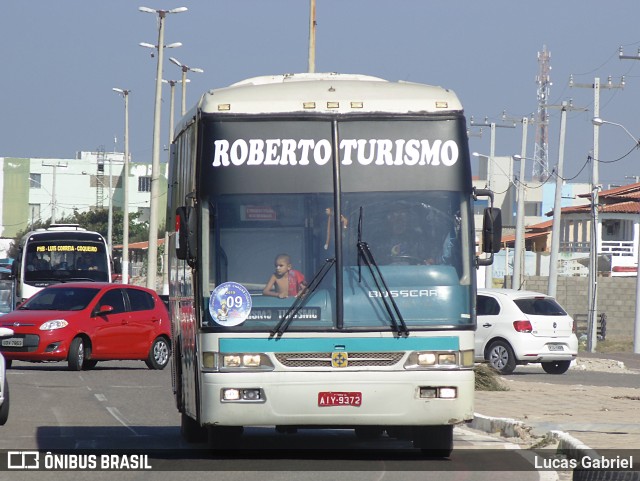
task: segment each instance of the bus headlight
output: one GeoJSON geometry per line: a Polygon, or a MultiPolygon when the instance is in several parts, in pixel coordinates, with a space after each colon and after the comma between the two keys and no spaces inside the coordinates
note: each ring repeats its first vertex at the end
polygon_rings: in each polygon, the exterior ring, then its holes
{"type": "Polygon", "coordinates": [[[422,351],[416,351],[410,353],[404,365],[404,369],[431,369],[444,368],[448,369],[473,366],[473,351],[448,351],[444,352],[422,351]]]}
{"type": "Polygon", "coordinates": [[[422,399],[453,399],[457,398],[457,387],[447,387],[425,386],[421,386],[419,389],[419,397],[422,399]]]}
{"type": "Polygon", "coordinates": [[[246,354],[242,356],[242,365],[246,367],[257,367],[261,366],[261,355],[257,354],[246,354]]]}
{"type": "Polygon", "coordinates": [[[457,388],[455,387],[440,387],[438,390],[438,396],[439,398],[448,399],[455,399],[457,396],[457,388]]]}
{"type": "Polygon", "coordinates": [[[225,353],[203,352],[202,357],[203,367],[209,369],[232,370],[273,370],[274,366],[268,356],[263,353],[225,353]]]}
{"type": "Polygon", "coordinates": [[[242,365],[241,356],[239,355],[224,355],[223,358],[223,367],[230,368],[236,368],[241,366],[242,365]]]}
{"type": "Polygon", "coordinates": [[[417,353],[417,362],[419,366],[427,366],[434,365],[436,361],[436,355],[433,353],[417,353]]]}
{"type": "Polygon", "coordinates": [[[221,388],[221,402],[234,402],[257,403],[264,403],[266,400],[264,392],[261,388],[221,388]]]}
{"type": "Polygon", "coordinates": [[[438,364],[441,365],[455,365],[456,363],[456,354],[454,353],[447,353],[443,354],[438,354],[438,364]]]}

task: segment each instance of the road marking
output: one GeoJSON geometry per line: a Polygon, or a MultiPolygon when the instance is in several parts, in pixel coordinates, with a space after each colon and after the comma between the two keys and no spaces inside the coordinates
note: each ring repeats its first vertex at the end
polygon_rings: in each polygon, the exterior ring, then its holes
{"type": "Polygon", "coordinates": [[[135,435],[138,436],[139,434],[131,427],[128,424],[117,408],[110,407],[106,407],[107,411],[119,422],[125,427],[129,430],[135,435]]]}
{"type": "Polygon", "coordinates": [[[98,401],[103,402],[107,401],[106,400],[106,396],[104,394],[96,393],[94,395],[98,401]]]}

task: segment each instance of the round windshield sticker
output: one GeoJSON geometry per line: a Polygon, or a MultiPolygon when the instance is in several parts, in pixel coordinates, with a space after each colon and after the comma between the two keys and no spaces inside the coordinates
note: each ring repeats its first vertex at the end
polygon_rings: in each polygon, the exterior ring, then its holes
{"type": "Polygon", "coordinates": [[[211,294],[209,305],[210,314],[216,323],[223,326],[235,326],[244,322],[248,317],[251,311],[252,305],[252,299],[247,289],[239,283],[233,282],[225,282],[217,287],[211,294]]]}

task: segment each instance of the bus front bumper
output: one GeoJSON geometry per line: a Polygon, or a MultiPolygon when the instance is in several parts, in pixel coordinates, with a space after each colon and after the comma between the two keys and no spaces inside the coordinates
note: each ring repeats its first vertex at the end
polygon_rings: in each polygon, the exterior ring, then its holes
{"type": "Polygon", "coordinates": [[[232,374],[220,373],[202,373],[201,423],[205,425],[238,426],[286,425],[293,426],[336,426],[375,425],[379,426],[455,424],[473,419],[474,375],[473,370],[417,371],[396,372],[356,371],[342,373],[328,372],[269,372],[232,374]]]}

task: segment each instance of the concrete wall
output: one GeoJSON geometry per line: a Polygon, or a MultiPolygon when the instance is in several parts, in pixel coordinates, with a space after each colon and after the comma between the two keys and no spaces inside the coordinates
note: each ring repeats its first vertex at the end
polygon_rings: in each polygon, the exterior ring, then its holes
{"type": "MultiPolygon", "coordinates": [[[[597,313],[606,313],[607,319],[606,339],[617,340],[633,340],[635,313],[636,277],[599,277],[597,287],[597,313]]],[[[588,278],[582,277],[558,277],[556,298],[569,314],[587,314],[588,296],[588,278]]],[[[548,277],[526,277],[524,289],[546,293],[548,284],[548,277]]]]}

